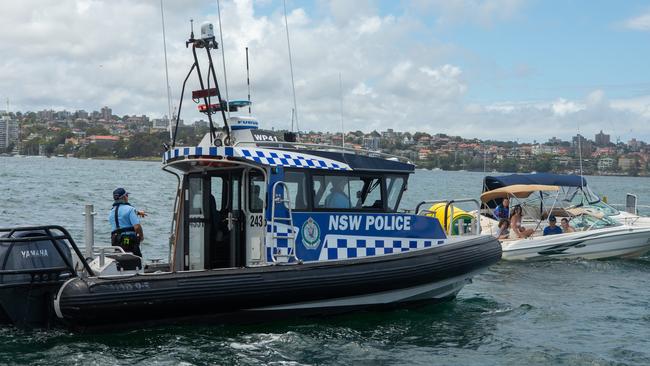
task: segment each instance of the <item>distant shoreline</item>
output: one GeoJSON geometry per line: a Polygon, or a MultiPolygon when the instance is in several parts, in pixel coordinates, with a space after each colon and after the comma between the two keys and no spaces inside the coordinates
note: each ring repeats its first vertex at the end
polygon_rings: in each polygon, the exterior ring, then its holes
{"type": "Polygon", "coordinates": [[[158,162],[162,161],[162,153],[161,156],[143,157],[124,158],[120,158],[112,156],[105,156],[83,157],[69,157],[53,156],[31,155],[0,155],[0,157],[26,158],[29,157],[29,158],[38,157],[44,158],[65,159],[91,160],[104,160],[127,161],[137,161],[154,162],[158,162]]]}
{"type": "MultiPolygon", "coordinates": [[[[125,158],[120,158],[113,156],[99,156],[95,157],[86,158],[82,157],[69,157],[69,158],[83,160],[104,160],[127,161],[158,162],[162,162],[162,157],[157,156],[125,158]]],[[[430,171],[435,172],[462,172],[483,173],[487,175],[528,174],[532,173],[528,171],[506,172],[498,172],[474,170],[454,169],[450,169],[446,170],[433,168],[424,168],[416,166],[416,170],[430,171]]],[[[611,173],[599,174],[591,172],[583,174],[589,176],[601,176],[624,177],[639,177],[646,178],[650,177],[650,174],[639,174],[635,176],[622,173],[611,173]]],[[[3,157],[40,157],[39,155],[10,155],[0,154],[0,158],[3,157]]],[[[574,173],[560,172],[539,172],[542,173],[563,174],[570,175],[574,173]]],[[[52,156],[49,157],[43,156],[42,157],[47,158],[67,159],[68,157],[52,156]]]]}

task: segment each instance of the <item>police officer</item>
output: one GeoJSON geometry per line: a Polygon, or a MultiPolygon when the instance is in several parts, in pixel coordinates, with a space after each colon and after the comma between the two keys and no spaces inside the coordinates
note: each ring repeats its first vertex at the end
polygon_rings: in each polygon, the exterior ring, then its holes
{"type": "Polygon", "coordinates": [[[138,211],[128,203],[128,199],[129,193],[123,188],[118,188],[113,191],[113,206],[108,216],[108,220],[112,228],[111,237],[111,242],[113,246],[121,246],[126,252],[130,252],[136,255],[142,257],[140,249],[140,244],[143,239],[143,231],[141,226],[139,217],[147,216],[144,211],[138,211]]]}

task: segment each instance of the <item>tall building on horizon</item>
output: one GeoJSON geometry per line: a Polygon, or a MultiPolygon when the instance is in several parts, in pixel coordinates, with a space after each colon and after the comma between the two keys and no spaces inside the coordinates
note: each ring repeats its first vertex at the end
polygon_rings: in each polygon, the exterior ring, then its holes
{"type": "Polygon", "coordinates": [[[11,144],[17,142],[19,134],[18,122],[10,117],[5,115],[5,116],[0,117],[0,151],[4,152],[11,144]]]}
{"type": "Polygon", "coordinates": [[[112,109],[106,106],[105,105],[102,109],[101,107],[101,117],[104,121],[109,122],[112,120],[112,109]]]}
{"type": "Polygon", "coordinates": [[[593,150],[593,145],[592,147],[593,142],[587,139],[580,134],[578,134],[572,138],[572,145],[575,150],[575,154],[584,157],[590,157],[593,150]]]}
{"type": "Polygon", "coordinates": [[[602,130],[601,129],[599,133],[595,135],[595,144],[598,146],[606,146],[610,144],[610,135],[608,134],[604,134],[602,130]]]}

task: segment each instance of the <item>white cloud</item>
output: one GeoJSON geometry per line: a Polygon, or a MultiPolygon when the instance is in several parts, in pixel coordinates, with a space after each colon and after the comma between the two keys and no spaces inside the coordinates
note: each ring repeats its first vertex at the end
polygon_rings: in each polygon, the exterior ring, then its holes
{"type": "Polygon", "coordinates": [[[377,32],[380,28],[382,24],[382,18],[375,16],[361,19],[358,28],[358,32],[360,35],[367,34],[371,34],[377,32]]]}
{"type": "Polygon", "coordinates": [[[638,16],[628,19],[623,23],[625,27],[630,29],[644,31],[650,31],[650,12],[638,16]]]}
{"type": "Polygon", "coordinates": [[[371,87],[367,86],[364,82],[360,82],[353,88],[351,92],[353,95],[364,96],[376,96],[373,91],[371,87]]]}
{"type": "Polygon", "coordinates": [[[600,89],[598,89],[591,92],[587,95],[586,100],[587,105],[592,106],[592,107],[605,105],[607,103],[604,91],[600,89]]]}
{"type": "Polygon", "coordinates": [[[616,110],[625,111],[631,112],[642,116],[646,118],[646,119],[650,119],[650,96],[644,96],[642,97],[633,98],[625,99],[620,99],[612,100],[611,103],[612,108],[616,110]]]}
{"type": "Polygon", "coordinates": [[[581,106],[574,102],[565,99],[561,98],[551,104],[551,108],[556,115],[560,116],[564,116],[570,113],[574,113],[584,109],[584,106],[581,106]]]}

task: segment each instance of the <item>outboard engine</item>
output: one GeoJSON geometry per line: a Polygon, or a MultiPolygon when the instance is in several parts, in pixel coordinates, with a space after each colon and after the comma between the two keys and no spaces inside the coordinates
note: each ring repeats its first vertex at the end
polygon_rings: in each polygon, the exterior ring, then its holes
{"type": "Polygon", "coordinates": [[[44,226],[6,229],[0,229],[0,324],[12,324],[19,327],[39,327],[48,326],[53,318],[52,300],[63,282],[76,275],[69,243],[74,244],[66,230],[57,226],[44,226]]]}

